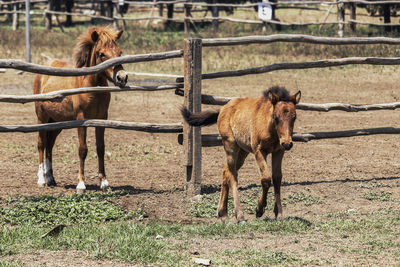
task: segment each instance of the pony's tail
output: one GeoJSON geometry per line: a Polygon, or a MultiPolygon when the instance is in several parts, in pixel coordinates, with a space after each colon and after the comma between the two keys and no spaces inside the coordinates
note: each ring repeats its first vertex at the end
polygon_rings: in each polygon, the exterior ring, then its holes
{"type": "Polygon", "coordinates": [[[187,107],[183,107],[180,109],[182,115],[184,119],[189,125],[194,126],[206,126],[214,124],[217,122],[218,116],[220,112],[220,110],[208,110],[198,113],[193,113],[186,108],[187,107]]]}

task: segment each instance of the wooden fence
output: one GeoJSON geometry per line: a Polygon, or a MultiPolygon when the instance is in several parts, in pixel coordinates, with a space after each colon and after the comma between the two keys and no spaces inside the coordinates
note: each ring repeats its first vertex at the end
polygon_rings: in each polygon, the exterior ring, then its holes
{"type": "MultiPolygon", "coordinates": [[[[23,103],[38,101],[60,101],[68,95],[90,92],[151,91],[164,90],[174,90],[177,95],[184,96],[184,105],[193,112],[201,112],[201,104],[224,105],[233,98],[213,96],[201,94],[201,80],[263,73],[280,69],[291,69],[316,68],[352,64],[400,65],[400,58],[343,58],[310,62],[284,63],[279,63],[262,67],[213,73],[202,73],[202,48],[207,46],[240,45],[254,43],[289,42],[303,42],[332,45],[367,44],[389,44],[396,45],[400,44],[400,39],[376,37],[368,38],[338,38],[318,37],[303,35],[272,35],[270,36],[253,36],[233,38],[226,38],[204,39],[192,38],[184,40],[184,49],[160,53],[136,55],[129,55],[109,60],[96,66],[80,69],[68,69],[47,67],[18,60],[0,59],[0,68],[10,68],[37,73],[60,76],[78,76],[96,73],[115,65],[148,61],[165,60],[184,56],[184,76],[176,78],[175,83],[152,86],[132,86],[123,88],[111,87],[77,88],[43,94],[22,96],[10,95],[0,95],[0,102],[23,103]]],[[[221,145],[221,137],[216,134],[201,135],[200,127],[191,127],[185,123],[159,124],[91,119],[35,125],[0,125],[0,132],[31,132],[45,130],[66,129],[80,127],[101,127],[117,129],[162,133],[183,133],[178,135],[178,142],[184,145],[184,162],[185,178],[187,195],[192,196],[200,193],[201,178],[202,146],[212,146],[221,145]]],[[[400,128],[385,127],[381,128],[359,129],[345,131],[325,132],[295,133],[293,137],[294,141],[306,142],[311,140],[377,134],[400,134],[400,128]]],[[[296,106],[299,110],[322,111],[340,110],[350,112],[385,109],[390,110],[400,108],[400,102],[393,103],[362,105],[356,105],[337,103],[316,104],[306,103],[301,103],[296,106]]]]}
{"type": "Polygon", "coordinates": [[[59,27],[63,32],[63,27],[58,16],[63,15],[67,16],[67,26],[71,23],[71,16],[86,17],[93,19],[100,19],[118,25],[118,21],[123,21],[125,26],[126,21],[143,21],[160,20],[165,22],[169,22],[173,21],[183,23],[185,28],[185,32],[188,32],[191,27],[196,30],[195,22],[212,22],[213,27],[218,27],[218,22],[223,21],[228,22],[252,24],[266,25],[267,24],[285,26],[298,26],[317,25],[322,26],[328,24],[337,25],[338,29],[338,36],[343,37],[345,25],[349,25],[349,29],[353,32],[356,32],[356,25],[366,25],[381,26],[388,30],[392,27],[400,27],[400,23],[391,23],[390,19],[391,15],[390,5],[400,5],[400,0],[394,0],[375,1],[355,0],[317,1],[276,1],[267,2],[272,6],[274,14],[276,9],[311,9],[316,11],[325,12],[319,21],[302,22],[290,21],[281,21],[276,17],[266,21],[250,19],[243,19],[219,16],[219,11],[225,8],[238,9],[255,9],[259,3],[233,4],[216,3],[219,1],[212,1],[213,3],[205,3],[205,1],[195,0],[155,1],[132,1],[104,0],[95,2],[84,0],[70,0],[70,2],[75,2],[75,7],[67,8],[68,12],[61,12],[54,2],[54,0],[47,1],[41,0],[28,0],[0,1],[0,6],[6,6],[7,10],[0,11],[0,15],[6,15],[12,17],[14,29],[18,28],[19,14],[25,14],[25,11],[20,11],[26,1],[32,4],[47,6],[30,12],[31,16],[44,16],[46,19],[46,29],[52,28],[52,15],[55,15],[59,27]],[[384,23],[376,23],[368,21],[357,20],[357,8],[364,8],[366,5],[371,6],[382,6],[384,23]],[[137,12],[143,7],[149,15],[141,17],[129,17],[129,12],[137,12]],[[192,13],[199,12],[205,12],[210,9],[213,16],[200,16],[194,17],[192,13]],[[329,14],[333,14],[332,8],[336,5],[336,19],[327,21],[329,14]],[[121,11],[121,3],[131,6],[125,14],[121,11]],[[168,9],[167,17],[163,16],[163,6],[166,5],[168,9]],[[180,18],[172,18],[174,13],[184,13],[180,18]],[[349,18],[347,21],[345,9],[349,10],[348,14],[349,18]],[[158,16],[153,14],[158,8],[158,16]],[[100,4],[100,8],[95,6],[100,4]]]}
{"type": "MultiPolygon", "coordinates": [[[[317,44],[336,45],[363,44],[389,44],[396,45],[400,44],[400,39],[379,37],[367,38],[340,38],[318,37],[303,35],[273,35],[269,36],[254,36],[231,38],[197,39],[185,39],[185,55],[189,55],[185,59],[185,78],[180,77],[175,80],[179,82],[185,81],[185,90],[177,88],[174,93],[185,97],[185,106],[193,112],[201,111],[201,104],[223,105],[234,98],[223,97],[201,94],[201,80],[257,74],[276,70],[289,69],[319,68],[352,64],[391,65],[400,65],[400,58],[384,58],[358,57],[331,59],[307,62],[285,63],[278,63],[262,67],[203,74],[201,70],[202,46],[242,45],[254,43],[289,42],[304,42],[317,44]]],[[[199,194],[201,189],[201,148],[222,145],[221,138],[218,134],[210,134],[202,135],[199,127],[191,127],[184,122],[183,134],[178,134],[178,142],[184,146],[184,155],[186,167],[186,177],[188,193],[192,195],[199,194]]],[[[311,140],[379,134],[400,134],[400,128],[386,127],[379,128],[358,129],[343,131],[326,132],[294,133],[293,141],[307,142],[311,140]]],[[[337,103],[316,104],[308,103],[300,103],[295,107],[300,110],[319,111],[327,112],[333,110],[339,110],[349,112],[356,112],[372,110],[391,110],[400,108],[400,102],[393,103],[362,105],[357,105],[337,103]]]]}

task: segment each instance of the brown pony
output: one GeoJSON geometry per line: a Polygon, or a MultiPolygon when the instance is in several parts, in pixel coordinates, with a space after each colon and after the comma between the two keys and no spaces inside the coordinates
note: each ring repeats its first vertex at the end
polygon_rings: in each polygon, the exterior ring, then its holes
{"type": "MultiPolygon", "coordinates": [[[[83,119],[107,119],[110,100],[110,93],[88,93],[70,96],[66,97],[62,102],[39,101],[35,102],[35,108],[38,119],[38,123],[47,123],[83,119]]],[[[122,52],[116,42],[121,36],[123,31],[115,31],[109,27],[91,27],[80,36],[74,51],[75,66],[71,63],[59,60],[53,60],[49,65],[53,67],[70,68],[76,67],[77,68],[88,67],[96,65],[111,58],[119,57],[122,52]]],[[[117,65],[100,73],[90,75],[74,77],[61,77],[42,75],[36,75],[33,88],[35,94],[46,93],[62,89],[66,89],[84,87],[107,86],[109,81],[120,87],[124,87],[127,82],[128,76],[121,65],[117,65]]],[[[56,184],[53,174],[52,163],[52,151],[55,141],[61,130],[56,130],[52,131],[40,131],[38,139],[39,162],[38,181],[38,186],[43,186],[47,183],[48,186],[55,186],[56,184]],[[44,150],[46,154],[46,162],[43,162],[44,150]]],[[[100,182],[100,188],[104,190],[108,188],[109,184],[106,178],[104,163],[104,128],[100,127],[95,128],[98,163],[98,170],[100,182]]],[[[86,139],[87,131],[86,127],[78,127],[80,165],[77,189],[78,193],[83,193],[86,188],[84,181],[84,164],[87,154],[87,148],[86,139]]]]}
{"type": "Polygon", "coordinates": [[[275,86],[265,91],[263,96],[256,98],[239,98],[231,101],[218,111],[206,111],[194,114],[183,107],[181,111],[185,120],[192,126],[203,126],[217,123],[226,154],[227,164],[224,168],[220,200],[217,215],[223,219],[227,218],[227,207],[229,188],[233,195],[236,219],[240,222],[245,220],[240,204],[238,194],[238,171],[242,166],[249,152],[254,154],[260,170],[261,177],[262,193],[258,201],[256,216],[262,217],[267,203],[267,193],[272,181],[275,189],[275,204],[274,211],[276,219],[282,212],[280,193],[281,181],[282,177],[281,164],[285,150],[289,150],[293,147],[292,136],[296,113],[295,105],[299,102],[301,95],[300,91],[291,96],[285,88],[275,86]],[[272,176],[266,162],[267,155],[272,153],[272,176]]]}

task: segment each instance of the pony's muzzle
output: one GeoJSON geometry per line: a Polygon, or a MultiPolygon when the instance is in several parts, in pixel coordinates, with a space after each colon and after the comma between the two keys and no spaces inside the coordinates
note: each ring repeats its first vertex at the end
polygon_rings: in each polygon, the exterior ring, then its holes
{"type": "Polygon", "coordinates": [[[127,72],[125,72],[121,65],[114,67],[114,83],[116,86],[123,87],[127,84],[128,80],[128,76],[127,72]]]}
{"type": "Polygon", "coordinates": [[[290,143],[284,142],[281,143],[281,147],[283,150],[287,150],[287,151],[291,149],[293,146],[293,142],[288,142],[290,143]]]}

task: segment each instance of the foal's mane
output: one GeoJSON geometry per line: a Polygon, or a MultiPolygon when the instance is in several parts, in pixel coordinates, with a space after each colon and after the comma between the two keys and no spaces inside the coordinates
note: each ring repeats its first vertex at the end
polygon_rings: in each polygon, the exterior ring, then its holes
{"type": "Polygon", "coordinates": [[[83,33],[79,36],[78,41],[74,49],[74,61],[77,68],[86,66],[88,67],[90,63],[91,52],[96,42],[93,41],[92,36],[93,32],[97,31],[98,37],[97,43],[101,46],[107,46],[116,40],[117,34],[112,27],[108,26],[97,26],[93,27],[90,27],[87,31],[83,33]]]}
{"type": "Polygon", "coordinates": [[[273,93],[279,96],[279,101],[287,102],[291,101],[291,97],[290,94],[286,88],[284,87],[277,86],[273,86],[263,92],[263,95],[265,99],[268,99],[268,95],[269,93],[273,93]]]}

